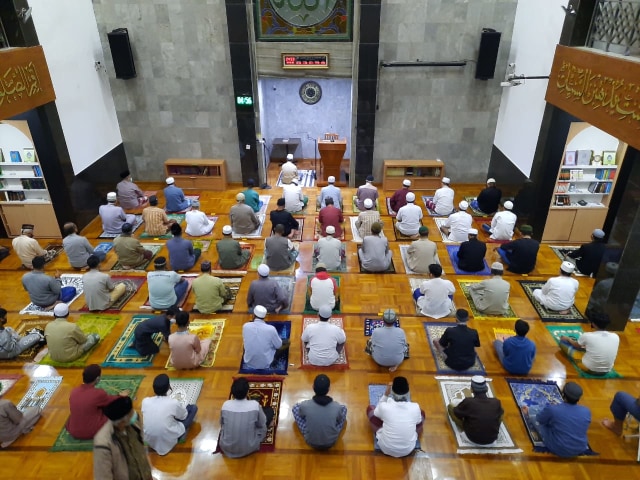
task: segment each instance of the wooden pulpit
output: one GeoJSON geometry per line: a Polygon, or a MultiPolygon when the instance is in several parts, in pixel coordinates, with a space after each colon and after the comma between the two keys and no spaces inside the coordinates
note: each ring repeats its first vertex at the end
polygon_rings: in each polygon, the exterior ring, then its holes
{"type": "Polygon", "coordinates": [[[321,138],[318,141],[318,149],[322,166],[322,176],[318,175],[318,180],[326,182],[329,176],[333,176],[336,178],[336,182],[340,182],[340,166],[346,150],[347,143],[346,138],[332,141],[321,138]]]}

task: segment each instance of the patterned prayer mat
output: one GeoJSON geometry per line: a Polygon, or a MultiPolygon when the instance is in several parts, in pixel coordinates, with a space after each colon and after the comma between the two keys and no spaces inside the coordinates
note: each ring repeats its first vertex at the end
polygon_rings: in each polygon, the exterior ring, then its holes
{"type": "Polygon", "coordinates": [[[232,238],[238,239],[255,238],[262,238],[262,231],[266,218],[266,214],[260,213],[257,216],[259,220],[260,224],[257,229],[247,234],[238,234],[234,232],[232,234],[232,238]]]}
{"type": "MultiPolygon", "coordinates": [[[[322,236],[322,231],[321,226],[319,221],[319,217],[315,216],[317,217],[314,217],[314,233],[313,240],[316,241],[322,236]]],[[[346,230],[344,225],[343,223],[342,228],[341,235],[338,237],[334,237],[339,239],[340,240],[344,240],[345,238],[345,230],[346,230]]]]}
{"type": "MultiPolygon", "coordinates": [[[[309,284],[314,276],[315,275],[307,275],[307,287],[305,288],[306,294],[305,307],[303,313],[318,313],[318,311],[314,309],[311,305],[310,301],[309,284]]],[[[337,298],[333,309],[332,310],[332,314],[340,313],[340,306],[341,302],[339,298],[337,298]]],[[[340,284],[340,277],[336,275],[330,275],[336,282],[339,290],[340,284]]]]}
{"type": "Polygon", "coordinates": [[[356,216],[351,216],[347,218],[349,218],[351,229],[352,237],[353,237],[352,241],[358,243],[362,243],[363,239],[358,230],[356,224],[358,217],[356,216]]]}
{"type": "Polygon", "coordinates": [[[210,240],[193,240],[193,244],[194,248],[200,249],[202,253],[207,252],[210,248],[212,241],[210,240]]]}
{"type": "Polygon", "coordinates": [[[516,336],[516,332],[512,329],[500,328],[495,328],[494,326],[493,330],[494,332],[494,336],[496,340],[500,340],[504,342],[507,338],[511,337],[516,336]]]}
{"type": "MultiPolygon", "coordinates": [[[[397,220],[394,218],[392,218],[392,225],[396,241],[407,241],[416,240],[419,238],[419,234],[417,233],[414,235],[410,236],[403,234],[396,229],[397,220]]],[[[424,225],[422,219],[420,221],[420,225],[422,226],[424,225]]]]}
{"type": "MultiPolygon", "coordinates": [[[[197,277],[197,274],[185,274],[180,276],[189,283],[186,291],[184,295],[176,302],[176,306],[180,307],[181,309],[184,305],[191,291],[192,287],[193,280],[197,277]]],[[[150,301],[148,296],[144,304],[139,308],[149,310],[156,310],[151,306],[150,301]]]]}
{"type": "Polygon", "coordinates": [[[468,202],[469,206],[469,213],[474,217],[490,217],[494,214],[487,214],[473,207],[472,202],[476,202],[477,198],[476,196],[467,196],[463,198],[468,202]]]}
{"type": "Polygon", "coordinates": [[[228,287],[231,293],[231,297],[226,301],[224,303],[220,311],[223,312],[229,312],[233,311],[236,300],[237,295],[239,291],[242,279],[242,277],[222,277],[221,279],[227,288],[228,287]]]}
{"type": "MultiPolygon", "coordinates": [[[[560,345],[560,336],[566,336],[576,340],[577,340],[584,330],[579,326],[559,326],[550,325],[545,326],[557,344],[560,345]]],[[[605,375],[593,375],[581,370],[574,360],[563,354],[562,356],[569,361],[578,373],[580,377],[592,379],[603,379],[622,378],[622,376],[613,369],[605,375]]]]}
{"type": "MultiPolygon", "coordinates": [[[[381,398],[384,394],[387,388],[387,384],[368,384],[369,401],[369,405],[377,406],[381,398]]],[[[375,432],[373,435],[374,443],[374,451],[381,451],[378,444],[375,432]]],[[[421,450],[421,446],[420,441],[418,436],[415,446],[415,450],[421,450]]],[[[409,393],[409,401],[411,399],[409,393]]]]}
{"type": "MultiPolygon", "coordinates": [[[[155,235],[149,234],[145,231],[138,237],[141,239],[146,239],[153,238],[154,240],[163,239],[171,239],[173,236],[170,231],[165,234],[161,235],[155,235]]],[[[181,224],[185,221],[186,214],[176,213],[166,214],[169,219],[177,220],[175,221],[179,224],[181,224]]]]}
{"type": "Polygon", "coordinates": [[[388,213],[390,216],[395,217],[397,214],[398,213],[391,208],[390,200],[391,202],[391,197],[385,197],[386,205],[388,213]]]}
{"type": "MultiPolygon", "coordinates": [[[[302,240],[303,230],[305,222],[305,218],[297,216],[293,217],[298,221],[299,227],[297,231],[290,239],[292,241],[296,241],[301,242],[302,240]]],[[[271,236],[275,235],[272,231],[271,236]]]]}
{"type": "Polygon", "coordinates": [[[437,232],[441,235],[442,241],[445,243],[457,243],[459,244],[461,242],[455,242],[451,240],[449,240],[448,236],[443,233],[440,229],[440,227],[444,226],[445,222],[446,222],[447,218],[434,218],[434,222],[435,222],[437,228],[437,232]]]}
{"type": "MultiPolygon", "coordinates": [[[[567,260],[573,263],[575,263],[574,259],[564,257],[569,253],[577,250],[581,247],[577,246],[568,246],[570,245],[557,246],[549,245],[549,246],[557,257],[562,261],[567,260]]],[[[582,273],[576,268],[573,275],[577,277],[582,276],[587,276],[582,273]]]]}
{"type": "MultiPolygon", "coordinates": [[[[212,339],[208,354],[205,359],[201,362],[200,367],[208,368],[214,366],[215,358],[223,332],[226,319],[206,320],[197,319],[190,322],[188,329],[190,333],[197,335],[200,340],[208,339],[212,339]]],[[[171,363],[171,359],[170,355],[164,367],[170,370],[175,370],[171,363]]]]}
{"type": "Polygon", "coordinates": [[[94,252],[102,252],[106,254],[113,248],[113,246],[112,242],[102,242],[100,243],[94,247],[94,252]]]}
{"type": "Polygon", "coordinates": [[[408,250],[410,246],[409,244],[401,244],[403,245],[399,245],[400,252],[406,274],[421,274],[412,270],[411,270],[408,264],[408,250]]]}
{"type": "Polygon", "coordinates": [[[101,337],[96,345],[77,359],[71,362],[58,362],[53,360],[48,353],[39,363],[59,367],[84,367],[89,357],[97,346],[99,345],[117,324],[121,317],[117,315],[95,314],[82,314],[75,322],[82,331],[87,335],[91,333],[96,333],[101,337]]]}
{"type": "MultiPolygon", "coordinates": [[[[143,276],[112,276],[111,279],[115,284],[122,283],[126,286],[125,293],[118,299],[107,309],[101,312],[104,313],[118,313],[129,301],[137,292],[147,279],[143,276]]],[[[84,304],[80,311],[88,312],[89,310],[88,305],[84,304]]]]}
{"type": "Polygon", "coordinates": [[[286,298],[288,299],[288,308],[281,310],[279,314],[286,314],[290,313],[291,308],[293,300],[295,285],[295,280],[292,276],[272,275],[269,278],[276,280],[281,288],[284,290],[286,298]]]}
{"type": "MultiPolygon", "coordinates": [[[[239,373],[261,375],[286,375],[288,370],[289,349],[267,369],[254,369],[247,367],[244,361],[244,348],[243,351],[239,369],[239,373]]],[[[281,339],[285,340],[290,339],[291,331],[291,321],[273,321],[266,323],[275,327],[281,339]]]]}
{"type": "MultiPolygon", "coordinates": [[[[332,271],[339,272],[347,272],[347,266],[346,255],[342,257],[340,265],[335,269],[327,269],[327,271],[334,272],[332,271]]],[[[312,258],[312,271],[316,272],[315,271],[318,262],[318,258],[314,255],[312,258]]],[[[345,252],[346,252],[346,243],[341,241],[341,245],[345,252]]],[[[315,252],[318,244],[314,242],[313,247],[313,251],[315,252]]]]}
{"type": "Polygon", "coordinates": [[[360,260],[359,254],[358,257],[359,269],[360,273],[373,274],[385,274],[396,273],[395,266],[394,267],[393,257],[391,260],[388,269],[384,271],[378,271],[374,272],[364,269],[360,260]]]}
{"type": "Polygon", "coordinates": [[[536,310],[542,321],[550,321],[570,323],[585,322],[586,318],[580,313],[574,305],[571,306],[570,313],[566,314],[562,314],[548,309],[538,302],[533,296],[533,291],[536,289],[541,289],[546,282],[542,281],[518,280],[529,300],[536,310]]]}
{"type": "Polygon", "coordinates": [[[43,410],[59,386],[62,380],[63,376],[52,376],[50,377],[37,377],[33,380],[29,389],[17,406],[18,410],[23,411],[29,407],[37,407],[43,410]]]}
{"type": "Polygon", "coordinates": [[[49,244],[43,248],[47,251],[47,258],[46,263],[48,263],[52,261],[62,252],[63,252],[64,248],[62,244],[49,244]]]}
{"type": "MultiPolygon", "coordinates": [[[[155,354],[145,356],[141,356],[133,346],[135,328],[142,322],[154,316],[151,315],[135,315],[127,326],[102,364],[103,367],[120,368],[142,368],[152,366],[155,354]]],[[[154,342],[159,346],[162,344],[163,338],[162,333],[157,333],[152,336],[154,342]]]]}
{"type": "MultiPolygon", "coordinates": [[[[111,395],[116,395],[125,390],[130,390],[130,398],[135,398],[137,392],[142,381],[145,377],[142,375],[102,375],[97,387],[104,390],[111,395]]],[[[69,451],[93,451],[93,439],[83,440],[76,439],[70,435],[65,426],[63,426],[50,451],[54,452],[69,451]]]]}
{"type": "Polygon", "coordinates": [[[200,395],[204,380],[201,376],[196,378],[174,378],[170,379],[170,384],[171,392],[169,396],[174,399],[179,401],[181,405],[185,407],[190,404],[195,405],[200,395]]]}
{"type": "MultiPolygon", "coordinates": [[[[288,276],[293,275],[296,269],[297,260],[291,263],[289,268],[282,270],[277,271],[271,269],[270,274],[284,275],[288,276]]],[[[262,264],[266,264],[266,261],[264,259],[264,255],[260,254],[254,256],[250,264],[250,269],[255,270],[262,264]]],[[[294,248],[299,252],[299,244],[294,243],[294,248]]]]}
{"type": "MultiPolygon", "coordinates": [[[[63,274],[60,278],[62,287],[68,286],[72,286],[76,288],[76,296],[68,302],[65,303],[70,306],[83,292],[82,274],[63,274]]],[[[27,306],[20,310],[19,314],[29,314],[53,317],[53,308],[46,309],[38,306],[30,302],[27,306]]]]}
{"type": "MultiPolygon", "coordinates": [[[[346,349],[346,342],[339,354],[338,359],[333,364],[326,366],[319,366],[311,364],[308,357],[308,351],[305,347],[304,342],[300,341],[301,353],[301,362],[300,369],[336,370],[344,370],[349,368],[346,349]]],[[[303,317],[303,326],[302,330],[306,329],[310,324],[319,322],[319,317],[303,317]]],[[[342,317],[332,317],[329,320],[330,323],[339,327],[344,330],[343,320],[342,317]]]]}
{"type": "MultiPolygon", "coordinates": [[[[410,287],[410,293],[414,302],[415,307],[416,311],[416,315],[425,316],[421,311],[420,307],[418,306],[417,302],[413,297],[413,292],[418,288],[420,288],[423,282],[430,279],[427,277],[407,277],[410,287]]],[[[447,317],[455,316],[456,307],[455,302],[452,301],[452,309],[451,313],[447,317]]]]}
{"type": "Polygon", "coordinates": [[[256,213],[265,214],[266,214],[269,202],[272,196],[270,195],[259,195],[259,204],[260,208],[258,212],[256,213]]]}
{"type": "MultiPolygon", "coordinates": [[[[366,318],[364,322],[364,336],[371,336],[373,332],[376,328],[384,327],[387,324],[380,318],[366,318]]],[[[398,319],[394,322],[395,327],[400,327],[400,323],[398,319]]]]}
{"type": "MultiPolygon", "coordinates": [[[[556,382],[533,379],[506,378],[517,405],[526,428],[527,432],[536,452],[549,452],[536,428],[535,421],[536,415],[544,409],[548,404],[558,404],[563,403],[561,391],[556,382]],[[528,407],[528,415],[525,415],[522,410],[524,406],[528,407]]],[[[589,448],[581,455],[598,455],[589,448]]]]}
{"type": "Polygon", "coordinates": [[[486,261],[487,260],[483,260],[484,267],[481,271],[473,272],[466,271],[459,268],[457,254],[460,248],[460,245],[447,245],[446,248],[451,262],[456,274],[467,275],[475,275],[486,276],[491,275],[491,271],[486,261]]]}
{"type": "Polygon", "coordinates": [[[244,264],[239,267],[235,269],[223,269],[220,265],[219,260],[213,265],[211,274],[233,274],[246,275],[246,271],[249,265],[251,264],[255,249],[255,245],[243,242],[240,242],[240,245],[243,250],[248,250],[250,254],[247,260],[244,264]]]}
{"type": "MultiPolygon", "coordinates": [[[[499,429],[498,438],[493,443],[485,445],[477,444],[469,440],[464,431],[458,427],[449,415],[447,415],[448,419],[456,440],[458,454],[507,454],[522,453],[522,450],[517,447],[510,434],[504,422],[502,422],[499,429]]],[[[471,383],[471,377],[436,377],[440,388],[445,408],[450,404],[457,405],[467,397],[473,397],[470,385],[471,383]]],[[[487,387],[488,385],[487,397],[491,398],[495,398],[491,379],[487,379],[487,387]]]]}
{"type": "Polygon", "coordinates": [[[21,374],[0,374],[0,397],[9,391],[22,376],[21,374]]]}
{"type": "MultiPolygon", "coordinates": [[[[309,188],[315,186],[315,170],[302,170],[297,170],[299,182],[299,186],[302,188],[309,188]]],[[[276,187],[282,187],[285,185],[282,181],[282,172],[279,173],[278,179],[276,183],[276,187]]]]}
{"type": "MultiPolygon", "coordinates": [[[[46,326],[52,319],[47,318],[34,318],[22,320],[15,330],[21,336],[25,336],[30,329],[36,328],[44,330],[46,326]]],[[[36,345],[17,356],[12,359],[4,359],[0,360],[0,365],[4,364],[17,363],[21,365],[34,361],[36,355],[45,347],[36,345]]]]}
{"type": "Polygon", "coordinates": [[[268,428],[265,438],[261,443],[260,452],[264,453],[273,451],[275,448],[275,443],[278,423],[280,417],[279,410],[282,397],[283,379],[275,377],[274,378],[248,377],[249,385],[249,391],[248,398],[257,401],[263,407],[270,406],[275,413],[272,427],[268,428]]]}
{"type": "MultiPolygon", "coordinates": [[[[200,196],[201,195],[185,195],[185,198],[192,201],[197,200],[199,200],[200,196]]],[[[189,206],[188,208],[177,212],[170,212],[173,214],[184,214],[191,209],[190,208],[189,206]]],[[[170,213],[168,212],[167,212],[168,214],[170,213]]]]}
{"type": "Polygon", "coordinates": [[[111,268],[111,271],[144,271],[147,267],[153,260],[153,259],[158,253],[162,248],[165,244],[157,243],[142,243],[142,246],[147,250],[152,251],[152,255],[150,259],[142,264],[133,269],[128,268],[124,268],[122,264],[119,259],[111,268]]]}
{"type": "MultiPolygon", "coordinates": [[[[135,233],[137,229],[141,226],[143,222],[142,215],[137,214],[139,215],[135,215],[135,224],[134,222],[132,233],[135,233]]],[[[97,237],[100,238],[108,238],[112,239],[117,237],[121,234],[119,233],[105,233],[103,230],[102,233],[97,237]]]]}
{"type": "Polygon", "coordinates": [[[509,320],[514,321],[519,318],[510,305],[507,312],[502,315],[490,315],[479,312],[473,300],[469,291],[469,285],[481,282],[481,280],[458,280],[458,283],[468,303],[474,319],[487,320],[509,320]]]}
{"type": "MultiPolygon", "coordinates": [[[[356,205],[357,195],[353,195],[352,198],[352,211],[357,214],[361,212],[356,205]]],[[[379,213],[380,211],[380,207],[378,199],[377,201],[376,199],[375,208],[379,213]]]]}
{"type": "Polygon", "coordinates": [[[476,353],[476,362],[471,368],[464,370],[456,370],[452,369],[446,365],[444,356],[442,352],[434,347],[433,342],[434,339],[439,339],[447,328],[455,326],[455,324],[443,322],[423,322],[423,326],[427,335],[427,340],[436,364],[437,373],[464,375],[472,376],[475,375],[486,375],[484,365],[476,353]]]}
{"type": "Polygon", "coordinates": [[[422,200],[425,206],[426,211],[429,216],[440,216],[438,213],[428,207],[428,202],[433,201],[433,196],[429,196],[423,195],[422,200]]]}

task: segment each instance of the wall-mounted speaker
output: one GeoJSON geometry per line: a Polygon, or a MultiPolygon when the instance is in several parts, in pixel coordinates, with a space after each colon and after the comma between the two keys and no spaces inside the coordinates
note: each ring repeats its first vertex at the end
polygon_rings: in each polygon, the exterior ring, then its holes
{"type": "Polygon", "coordinates": [[[486,80],[494,78],[495,69],[498,53],[501,33],[489,28],[484,28],[481,34],[481,38],[477,60],[477,63],[475,77],[477,79],[486,80]]]}
{"type": "Polygon", "coordinates": [[[124,79],[128,79],[136,77],[136,71],[130,42],[127,28],[118,28],[107,34],[114,65],[116,76],[116,78],[124,79]]]}

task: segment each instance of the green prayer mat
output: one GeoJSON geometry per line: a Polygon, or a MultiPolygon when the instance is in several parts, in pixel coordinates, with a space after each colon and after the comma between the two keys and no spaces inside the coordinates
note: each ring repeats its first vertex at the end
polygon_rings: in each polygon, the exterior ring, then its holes
{"type": "MultiPolygon", "coordinates": [[[[75,323],[85,334],[96,333],[100,335],[100,340],[97,342],[96,347],[111,331],[120,319],[120,315],[92,314],[82,314],[75,323]]],[[[95,346],[77,359],[71,362],[57,362],[51,359],[48,353],[40,363],[53,366],[62,367],[84,367],[95,346]]]]}
{"type": "MultiPolygon", "coordinates": [[[[105,375],[100,377],[100,380],[97,386],[112,395],[117,395],[120,391],[129,390],[131,398],[135,398],[136,393],[145,375],[105,375]]],[[[93,440],[79,440],[72,437],[64,426],[63,427],[50,451],[54,452],[69,451],[93,451],[93,440]]]]}
{"type": "MultiPolygon", "coordinates": [[[[306,291],[306,296],[305,307],[303,313],[309,313],[316,314],[319,312],[313,308],[310,303],[310,295],[308,287],[306,291]]],[[[340,299],[338,298],[332,312],[334,314],[340,313],[340,299]]],[[[335,280],[338,286],[340,286],[340,277],[336,275],[330,276],[335,280]]],[[[307,288],[310,283],[314,275],[309,275],[307,279],[307,288]]]]}
{"type": "MultiPolygon", "coordinates": [[[[148,234],[145,232],[142,233],[139,238],[167,239],[171,239],[173,236],[170,231],[165,234],[161,235],[156,235],[148,234]]],[[[182,224],[185,219],[186,214],[167,214],[167,216],[171,221],[171,219],[176,220],[177,224],[182,224]]]]}

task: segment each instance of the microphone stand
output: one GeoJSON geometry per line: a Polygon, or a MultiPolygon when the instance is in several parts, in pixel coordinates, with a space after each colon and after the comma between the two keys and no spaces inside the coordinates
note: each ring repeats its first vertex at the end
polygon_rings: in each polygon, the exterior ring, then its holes
{"type": "Polygon", "coordinates": [[[273,187],[268,184],[267,179],[268,181],[268,170],[267,157],[267,153],[271,154],[266,144],[266,140],[262,139],[260,143],[262,143],[263,149],[263,154],[264,182],[261,186],[261,189],[270,189],[273,187]]]}

